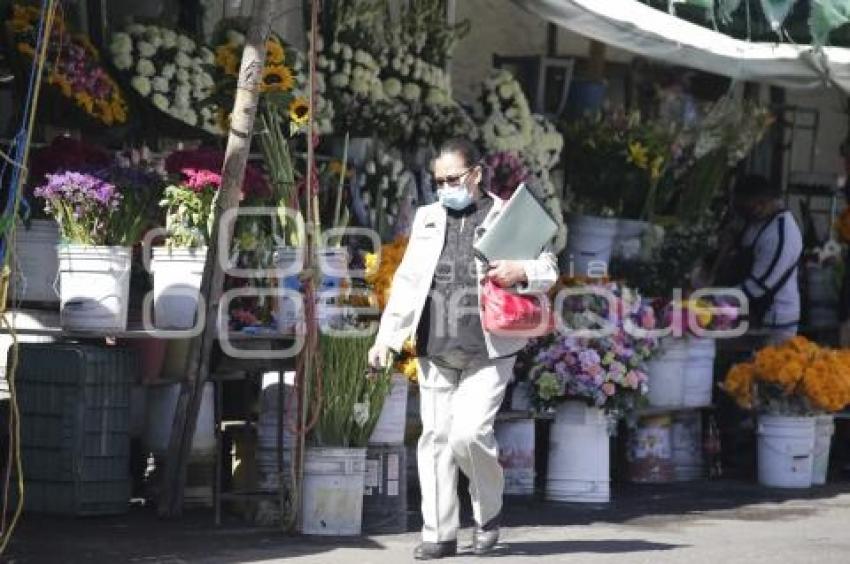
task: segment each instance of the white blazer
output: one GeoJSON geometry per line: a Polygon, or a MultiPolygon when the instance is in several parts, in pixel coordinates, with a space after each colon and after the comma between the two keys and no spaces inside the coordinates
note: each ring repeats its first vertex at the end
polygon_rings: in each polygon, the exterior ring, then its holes
{"type": "MultiPolygon", "coordinates": [[[[376,342],[398,352],[408,338],[414,337],[431,288],[434,275],[445,243],[447,216],[446,208],[437,202],[419,208],[415,215],[407,248],[393,279],[389,299],[380,321],[376,342]]],[[[558,274],[556,257],[546,249],[535,259],[522,261],[528,282],[515,290],[521,293],[545,293],[555,284],[558,274]]],[[[495,358],[512,354],[525,347],[529,339],[522,337],[507,337],[490,334],[485,330],[484,335],[489,357],[495,358]]],[[[474,234],[475,241],[482,235],[498,216],[505,201],[491,194],[494,204],[474,234]]],[[[479,283],[478,290],[480,299],[481,285],[485,272],[483,262],[476,258],[476,270],[479,283]]]]}

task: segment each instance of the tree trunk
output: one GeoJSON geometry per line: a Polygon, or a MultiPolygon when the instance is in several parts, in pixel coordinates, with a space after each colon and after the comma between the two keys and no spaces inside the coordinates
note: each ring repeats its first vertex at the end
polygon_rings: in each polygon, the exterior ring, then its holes
{"type": "MultiPolygon", "coordinates": [[[[205,326],[201,335],[193,339],[190,351],[187,378],[183,385],[175,413],[165,469],[165,480],[159,507],[160,516],[178,516],[182,510],[186,470],[204,385],[208,378],[211,358],[219,318],[218,313],[225,275],[218,250],[228,253],[233,236],[234,222],[230,221],[223,227],[221,223],[223,214],[238,206],[260,95],[259,88],[266,57],[265,43],[270,33],[272,6],[277,0],[255,0],[241,66],[222,173],[222,181],[215,208],[209,248],[201,285],[201,294],[206,300],[205,326]]],[[[219,332],[227,332],[227,319],[223,316],[219,332]]]]}

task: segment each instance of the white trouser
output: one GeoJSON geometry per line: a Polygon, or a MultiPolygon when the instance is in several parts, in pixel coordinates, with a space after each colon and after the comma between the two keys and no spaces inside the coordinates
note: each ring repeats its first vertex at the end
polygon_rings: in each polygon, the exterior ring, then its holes
{"type": "Polygon", "coordinates": [[[459,527],[459,504],[457,494],[458,467],[469,479],[469,488],[475,522],[482,526],[501,512],[504,481],[502,469],[498,461],[498,451],[493,426],[514,366],[515,357],[499,359],[483,359],[461,367],[436,364],[432,359],[420,358],[420,394],[423,431],[418,444],[418,467],[422,501],[423,528],[422,537],[424,542],[439,542],[456,540],[459,527]]]}

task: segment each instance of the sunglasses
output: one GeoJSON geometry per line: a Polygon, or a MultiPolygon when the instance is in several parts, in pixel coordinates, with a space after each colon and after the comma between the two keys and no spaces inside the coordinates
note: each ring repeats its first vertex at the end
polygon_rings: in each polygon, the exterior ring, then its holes
{"type": "Polygon", "coordinates": [[[443,185],[456,186],[460,183],[462,179],[470,173],[476,166],[472,166],[467,169],[461,173],[454,175],[448,175],[444,177],[435,177],[434,180],[435,183],[438,187],[443,185]]]}

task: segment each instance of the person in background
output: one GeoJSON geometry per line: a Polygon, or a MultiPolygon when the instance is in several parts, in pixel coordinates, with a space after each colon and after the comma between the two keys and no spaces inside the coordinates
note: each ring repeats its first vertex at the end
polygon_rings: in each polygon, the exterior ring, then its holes
{"type": "Polygon", "coordinates": [[[459,468],[468,478],[475,522],[472,547],[475,554],[486,554],[497,544],[504,482],[493,425],[513,371],[516,353],[527,345],[527,339],[489,334],[483,329],[479,301],[481,285],[486,276],[502,287],[513,287],[519,292],[543,294],[557,281],[556,257],[545,250],[536,259],[517,261],[492,261],[488,268],[473,254],[473,244],[498,217],[503,201],[481,189],[483,169],[477,147],[466,138],[446,141],[433,165],[439,201],[419,208],[415,215],[408,246],[394,278],[374,346],[368,353],[371,366],[386,366],[389,351],[400,351],[407,339],[415,337],[419,368],[422,433],[418,446],[418,464],[423,518],[422,543],[415,548],[414,557],[420,561],[456,555],[459,520],[457,485],[459,468]]]}
{"type": "Polygon", "coordinates": [[[749,175],[742,178],[736,185],[732,202],[735,212],[744,222],[744,226],[733,251],[717,271],[725,281],[721,284],[738,287],[746,296],[749,303],[749,319],[751,328],[760,328],[766,334],[767,344],[777,344],[797,334],[800,318],[800,294],[798,280],[798,268],[803,251],[802,234],[792,213],[786,209],[782,201],[780,188],[761,175],[749,175]]]}

